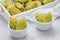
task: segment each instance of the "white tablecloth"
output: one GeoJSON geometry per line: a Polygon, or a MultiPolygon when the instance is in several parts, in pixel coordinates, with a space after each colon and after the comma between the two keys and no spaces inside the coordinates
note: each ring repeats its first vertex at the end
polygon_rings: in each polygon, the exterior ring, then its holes
{"type": "Polygon", "coordinates": [[[27,31],[27,35],[23,38],[18,39],[14,38],[13,39],[10,35],[10,33],[7,27],[8,27],[8,25],[4,19],[0,16],[0,40],[60,40],[60,19],[55,20],[53,23],[53,25],[51,29],[47,31],[40,31],[37,29],[36,29],[34,24],[30,23],[29,27],[27,31]]]}

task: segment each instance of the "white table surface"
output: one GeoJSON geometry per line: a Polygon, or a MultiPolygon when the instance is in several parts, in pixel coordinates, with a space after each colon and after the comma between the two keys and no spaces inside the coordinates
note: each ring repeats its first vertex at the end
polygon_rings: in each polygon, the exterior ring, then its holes
{"type": "Polygon", "coordinates": [[[53,22],[53,26],[50,30],[46,31],[40,31],[37,29],[36,29],[34,24],[33,23],[31,24],[30,25],[27,31],[27,33],[26,37],[18,39],[14,38],[13,39],[10,35],[10,33],[7,27],[8,27],[8,25],[2,17],[0,15],[0,40],[60,40],[60,19],[58,19],[53,22]]]}

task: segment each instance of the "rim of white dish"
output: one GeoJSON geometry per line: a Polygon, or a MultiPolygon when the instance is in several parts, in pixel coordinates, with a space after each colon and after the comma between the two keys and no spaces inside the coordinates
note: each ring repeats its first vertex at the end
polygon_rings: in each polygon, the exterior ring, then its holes
{"type": "MultiPolygon", "coordinates": [[[[27,28],[27,25],[26,27],[26,28],[25,28],[21,30],[17,30],[11,29],[9,23],[8,24],[8,28],[10,31],[14,31],[19,32],[26,30],[27,28]]],[[[28,26],[28,23],[27,24],[28,26]]]]}

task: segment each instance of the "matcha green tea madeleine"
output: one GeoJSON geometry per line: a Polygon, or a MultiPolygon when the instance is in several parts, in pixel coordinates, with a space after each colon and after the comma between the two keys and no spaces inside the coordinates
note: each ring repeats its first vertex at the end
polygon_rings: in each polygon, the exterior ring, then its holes
{"type": "Polygon", "coordinates": [[[18,2],[15,2],[15,6],[22,11],[24,11],[24,6],[18,2]]]}
{"type": "Polygon", "coordinates": [[[22,18],[18,20],[17,23],[16,30],[21,30],[26,28],[27,26],[27,22],[25,18],[22,18]]]}
{"type": "Polygon", "coordinates": [[[53,0],[43,0],[43,4],[47,4],[53,2],[53,0]]]}
{"type": "Polygon", "coordinates": [[[13,16],[11,16],[10,19],[10,25],[11,29],[12,29],[16,30],[17,18],[13,16]]]}
{"type": "Polygon", "coordinates": [[[26,2],[25,10],[29,10],[35,8],[42,5],[41,4],[39,1],[32,1],[27,3],[26,2]]]}
{"type": "Polygon", "coordinates": [[[47,12],[45,16],[45,22],[49,22],[52,21],[52,13],[51,12],[47,12]]]}
{"type": "Polygon", "coordinates": [[[13,4],[12,0],[8,0],[6,1],[7,5],[7,6],[11,4],[13,4]]]}
{"type": "Polygon", "coordinates": [[[11,16],[10,19],[10,28],[16,30],[22,30],[26,28],[27,26],[27,22],[26,18],[22,18],[18,19],[14,16],[11,16]]]}
{"type": "Polygon", "coordinates": [[[14,15],[20,13],[21,11],[13,5],[9,5],[7,8],[7,9],[11,15],[14,15]]]}
{"type": "Polygon", "coordinates": [[[10,6],[8,5],[13,4],[12,0],[6,0],[8,1],[3,1],[2,3],[5,8],[7,8],[7,6],[10,6]]]}
{"type": "Polygon", "coordinates": [[[41,13],[36,13],[35,17],[36,15],[36,20],[40,22],[43,22],[44,18],[43,14],[41,13]]]}
{"type": "Polygon", "coordinates": [[[40,22],[45,23],[52,21],[52,13],[51,12],[47,12],[47,13],[42,14],[44,13],[36,13],[35,18],[36,16],[36,20],[40,22]]]}

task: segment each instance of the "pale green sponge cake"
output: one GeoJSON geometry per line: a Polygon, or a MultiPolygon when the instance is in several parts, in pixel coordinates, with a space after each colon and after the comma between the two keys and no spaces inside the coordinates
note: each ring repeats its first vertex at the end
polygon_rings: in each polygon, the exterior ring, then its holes
{"type": "Polygon", "coordinates": [[[43,4],[47,4],[53,2],[53,0],[43,0],[43,4]]]}
{"type": "Polygon", "coordinates": [[[41,6],[41,2],[37,1],[32,1],[27,3],[26,2],[25,10],[29,10],[35,8],[39,6],[41,6]]]}
{"type": "Polygon", "coordinates": [[[11,16],[10,19],[10,25],[11,29],[17,30],[16,29],[17,18],[13,16],[11,16]]]}
{"type": "Polygon", "coordinates": [[[19,9],[14,6],[14,4],[12,4],[8,6],[7,9],[10,13],[11,15],[15,15],[21,12],[19,9]]]}
{"type": "Polygon", "coordinates": [[[17,2],[15,2],[15,6],[22,11],[24,11],[24,7],[21,3],[17,2]]]}
{"type": "Polygon", "coordinates": [[[52,21],[52,14],[53,13],[50,12],[46,13],[45,17],[45,21],[48,22],[52,21]]]}
{"type": "Polygon", "coordinates": [[[27,24],[27,22],[25,18],[22,18],[18,20],[17,23],[16,30],[21,30],[26,28],[27,24]]]}
{"type": "Polygon", "coordinates": [[[22,18],[18,19],[16,17],[12,16],[10,18],[10,28],[16,30],[22,30],[26,28],[27,26],[27,22],[26,18],[22,18]]]}
{"type": "Polygon", "coordinates": [[[35,18],[36,16],[36,20],[40,22],[45,23],[52,21],[52,13],[51,12],[47,12],[47,13],[42,14],[44,13],[36,13],[35,18]]]}
{"type": "Polygon", "coordinates": [[[37,21],[42,22],[43,22],[44,18],[43,14],[41,13],[36,13],[36,17],[37,21]]]}

